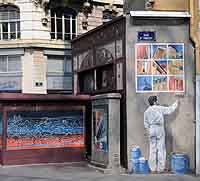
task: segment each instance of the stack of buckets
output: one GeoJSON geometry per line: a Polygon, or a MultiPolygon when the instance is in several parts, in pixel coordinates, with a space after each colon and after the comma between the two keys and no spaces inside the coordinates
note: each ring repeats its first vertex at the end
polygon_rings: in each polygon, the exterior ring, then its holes
{"type": "Polygon", "coordinates": [[[145,174],[149,173],[149,169],[148,162],[145,158],[141,157],[141,152],[139,147],[134,147],[133,149],[132,147],[131,153],[132,169],[133,173],[138,173],[145,174]]]}
{"type": "Polygon", "coordinates": [[[184,174],[188,172],[189,166],[189,159],[187,155],[186,154],[182,154],[174,153],[176,154],[172,154],[171,159],[171,171],[176,174],[184,174]]]}

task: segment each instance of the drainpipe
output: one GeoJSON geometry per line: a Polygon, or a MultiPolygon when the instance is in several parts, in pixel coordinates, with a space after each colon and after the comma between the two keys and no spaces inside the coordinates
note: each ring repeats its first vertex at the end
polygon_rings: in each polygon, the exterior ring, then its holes
{"type": "Polygon", "coordinates": [[[190,36],[193,41],[195,45],[195,53],[196,71],[196,174],[200,174],[200,52],[199,41],[200,33],[199,21],[200,2],[200,0],[190,0],[189,3],[190,3],[189,6],[191,16],[190,25],[190,36]]]}

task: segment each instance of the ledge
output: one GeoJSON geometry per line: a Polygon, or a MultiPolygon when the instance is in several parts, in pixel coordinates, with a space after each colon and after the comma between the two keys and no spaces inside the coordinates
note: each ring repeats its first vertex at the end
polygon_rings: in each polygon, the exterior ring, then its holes
{"type": "Polygon", "coordinates": [[[121,98],[121,94],[117,93],[107,93],[109,94],[104,94],[98,95],[91,97],[91,100],[105,99],[120,99],[121,98]]]}
{"type": "Polygon", "coordinates": [[[33,47],[46,49],[44,48],[64,49],[71,49],[71,45],[70,41],[54,40],[35,39],[18,39],[16,40],[0,40],[0,49],[11,48],[28,48],[33,47]]]}
{"type": "Polygon", "coordinates": [[[88,95],[69,95],[51,94],[31,94],[13,93],[0,93],[0,101],[88,101],[90,100],[90,96],[88,95]]]}
{"type": "Polygon", "coordinates": [[[187,12],[167,11],[130,11],[130,15],[133,17],[151,17],[166,18],[189,18],[192,16],[187,12]]]}

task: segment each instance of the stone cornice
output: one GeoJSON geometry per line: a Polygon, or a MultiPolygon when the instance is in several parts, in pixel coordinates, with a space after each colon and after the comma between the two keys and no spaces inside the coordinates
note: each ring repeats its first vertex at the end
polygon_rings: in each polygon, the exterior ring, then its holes
{"type": "Polygon", "coordinates": [[[16,0],[0,0],[0,4],[14,4],[16,0]]]}
{"type": "Polygon", "coordinates": [[[36,40],[29,39],[25,40],[20,40],[4,41],[0,41],[0,49],[9,48],[27,48],[31,47],[44,48],[48,48],[65,49],[71,49],[71,45],[68,41],[56,40],[36,40]]]}

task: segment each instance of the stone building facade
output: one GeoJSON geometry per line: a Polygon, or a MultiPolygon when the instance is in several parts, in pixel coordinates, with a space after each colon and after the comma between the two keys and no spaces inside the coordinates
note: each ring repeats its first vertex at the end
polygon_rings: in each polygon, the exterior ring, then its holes
{"type": "Polygon", "coordinates": [[[94,28],[103,23],[103,12],[106,11],[111,12],[112,16],[118,16],[122,14],[123,1],[121,0],[110,1],[106,0],[83,1],[66,1],[62,0],[58,1],[46,0],[0,0],[0,57],[0,92],[6,92],[33,93],[41,94],[54,93],[71,93],[72,87],[72,78],[71,49],[70,40],[77,36],[94,28]]]}

